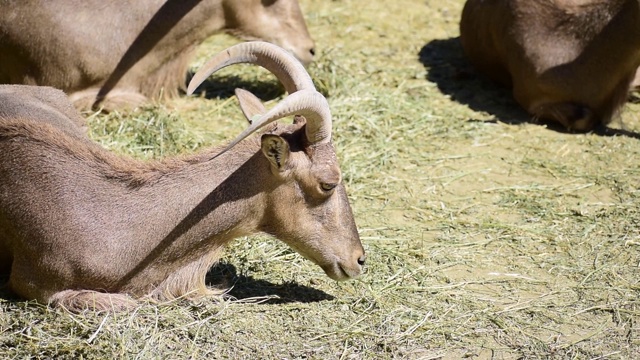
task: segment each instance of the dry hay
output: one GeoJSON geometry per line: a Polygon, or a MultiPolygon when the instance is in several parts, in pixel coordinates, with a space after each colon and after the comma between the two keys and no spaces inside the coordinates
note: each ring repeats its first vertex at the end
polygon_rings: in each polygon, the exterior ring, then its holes
{"type": "MultiPolygon", "coordinates": [[[[318,43],[319,58],[309,69],[320,90],[328,96],[335,119],[334,137],[363,242],[369,254],[366,274],[356,282],[336,283],[325,277],[321,270],[275,240],[260,236],[237,240],[227,251],[222,263],[211,271],[210,283],[233,286],[225,298],[146,305],[130,313],[74,315],[6,296],[0,302],[0,353],[2,358],[248,358],[309,359],[570,358],[636,358],[640,357],[639,298],[640,233],[638,156],[640,143],[633,130],[640,132],[640,105],[629,103],[623,115],[624,129],[615,136],[563,133],[532,122],[514,103],[507,92],[477,77],[463,60],[457,40],[461,0],[398,1],[302,0],[311,31],[318,43]]],[[[206,83],[208,98],[182,98],[172,104],[152,106],[133,114],[90,115],[93,137],[115,151],[148,158],[190,151],[229,139],[245,126],[231,91],[236,86],[248,87],[272,105],[283,93],[269,74],[248,66],[235,66],[206,83]]],[[[202,48],[194,67],[236,40],[217,35],[202,48]]]]}

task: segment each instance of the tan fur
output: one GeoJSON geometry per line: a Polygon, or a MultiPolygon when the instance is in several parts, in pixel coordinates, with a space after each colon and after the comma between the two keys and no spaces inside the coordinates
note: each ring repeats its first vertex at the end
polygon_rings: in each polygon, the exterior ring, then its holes
{"type": "Polygon", "coordinates": [[[634,79],[632,82],[631,86],[631,90],[636,90],[640,89],[640,67],[636,72],[634,79]]]}
{"type": "Polygon", "coordinates": [[[244,39],[262,39],[279,45],[292,53],[305,64],[312,62],[314,43],[309,34],[297,0],[158,0],[128,1],[76,0],[38,1],[13,1],[4,7],[0,14],[0,84],[46,85],[61,89],[68,94],[78,109],[102,108],[109,110],[136,106],[150,99],[174,98],[184,86],[189,62],[196,46],[213,34],[224,31],[234,34],[244,39]]]}
{"type": "Polygon", "coordinates": [[[0,272],[9,275],[9,288],[20,296],[76,311],[91,308],[102,310],[130,308],[138,298],[169,300],[179,297],[194,298],[212,293],[203,282],[206,272],[217,260],[224,245],[235,238],[259,232],[272,234],[322,267],[329,276],[337,280],[343,280],[360,275],[364,254],[344,188],[340,183],[340,172],[331,143],[311,145],[306,144],[305,119],[298,117],[294,124],[269,127],[270,134],[259,141],[250,137],[216,158],[219,148],[208,149],[198,154],[152,162],[145,162],[113,154],[91,141],[76,122],[78,114],[68,114],[71,105],[57,89],[25,86],[0,86],[0,251],[0,272]],[[18,107],[4,109],[2,104],[21,102],[25,109],[52,108],[45,115],[32,118],[18,107]],[[322,188],[327,183],[337,186],[328,192],[322,188]]]}
{"type": "Polygon", "coordinates": [[[587,131],[597,126],[609,124],[625,101],[640,63],[640,0],[468,0],[463,11],[460,27],[461,41],[466,54],[478,70],[494,80],[511,87],[516,101],[535,117],[558,122],[570,130],[587,131]]]}

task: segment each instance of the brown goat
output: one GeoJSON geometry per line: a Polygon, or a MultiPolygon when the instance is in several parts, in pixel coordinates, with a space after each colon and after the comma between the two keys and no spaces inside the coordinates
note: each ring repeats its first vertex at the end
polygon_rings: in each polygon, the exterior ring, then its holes
{"type": "Polygon", "coordinates": [[[0,273],[9,276],[8,288],[20,296],[78,311],[85,308],[105,309],[126,307],[134,303],[133,298],[166,299],[201,296],[209,293],[204,283],[206,272],[217,260],[224,245],[234,238],[259,232],[271,234],[320,266],[331,279],[344,280],[358,276],[366,260],[344,187],[331,138],[331,117],[326,100],[315,89],[303,66],[285,51],[269,43],[249,42],[231,47],[216,57],[202,70],[208,74],[230,64],[248,62],[259,64],[276,74],[289,91],[289,95],[268,112],[250,92],[237,91],[243,110],[253,124],[225,149],[213,148],[194,155],[155,162],[144,162],[111,153],[90,140],[76,123],[78,117],[60,91],[50,88],[10,85],[0,87],[0,273]],[[255,138],[241,140],[263,126],[289,115],[298,115],[292,125],[271,125],[258,142],[255,138]],[[23,104],[5,108],[6,102],[23,104]]]}
{"type": "Polygon", "coordinates": [[[512,88],[515,100],[536,118],[558,122],[568,129],[578,131],[588,131],[598,126],[610,123],[626,100],[640,62],[640,0],[467,0],[463,11],[460,26],[461,41],[464,51],[474,66],[492,79],[512,88]]]}
{"type": "Polygon", "coordinates": [[[640,67],[636,72],[634,79],[632,82],[631,86],[631,90],[635,90],[640,89],[640,67]]]}
{"type": "Polygon", "coordinates": [[[78,109],[86,109],[102,107],[107,110],[132,107],[151,99],[175,97],[184,86],[189,62],[196,46],[215,33],[225,31],[245,40],[262,40],[274,43],[293,53],[304,64],[311,63],[314,53],[314,43],[309,34],[297,0],[149,0],[139,1],[67,0],[45,1],[21,0],[5,2],[0,13],[0,83],[51,86],[65,91],[78,109]]]}

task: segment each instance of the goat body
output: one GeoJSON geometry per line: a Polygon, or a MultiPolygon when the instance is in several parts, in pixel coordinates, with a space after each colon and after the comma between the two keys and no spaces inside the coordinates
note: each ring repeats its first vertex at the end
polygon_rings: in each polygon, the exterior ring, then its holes
{"type": "Polygon", "coordinates": [[[515,100],[535,117],[558,122],[570,130],[587,131],[599,125],[609,124],[626,100],[640,62],[640,4],[637,0],[469,0],[465,4],[460,24],[461,42],[466,55],[477,69],[492,79],[512,88],[515,100]]]}
{"type": "Polygon", "coordinates": [[[66,91],[77,108],[86,109],[101,107],[108,110],[134,106],[144,102],[149,98],[174,97],[184,87],[188,65],[196,46],[215,33],[225,31],[244,39],[260,39],[274,43],[293,53],[305,64],[312,61],[314,43],[310,37],[297,0],[146,0],[142,1],[62,0],[53,1],[15,0],[0,0],[0,83],[50,86],[66,91]]]}
{"type": "MultiPolygon", "coordinates": [[[[262,232],[274,235],[322,267],[330,277],[340,280],[358,276],[364,263],[364,253],[341,179],[334,148],[330,142],[310,142],[306,129],[310,124],[301,116],[289,126],[274,126],[258,141],[248,138],[215,157],[221,149],[210,149],[196,155],[153,162],[145,162],[115,155],[91,141],[77,123],[77,114],[69,113],[71,105],[60,91],[51,88],[7,85],[0,87],[0,255],[0,273],[9,274],[9,288],[22,297],[55,304],[71,309],[125,307],[135,298],[171,299],[180,296],[192,297],[207,294],[204,277],[226,243],[237,237],[262,232]],[[22,102],[23,108],[4,109],[2,104],[22,102]]],[[[252,95],[239,93],[240,100],[249,103],[257,101],[252,95]]],[[[264,112],[264,107],[256,103],[254,107],[264,112]]]]}

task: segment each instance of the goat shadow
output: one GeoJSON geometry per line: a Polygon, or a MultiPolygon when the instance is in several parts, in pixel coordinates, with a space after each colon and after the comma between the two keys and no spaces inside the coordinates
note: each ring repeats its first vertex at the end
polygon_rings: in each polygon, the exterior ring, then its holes
{"type": "MultiPolygon", "coordinates": [[[[334,300],[335,297],[321,290],[291,282],[285,282],[281,284],[277,284],[264,280],[257,280],[250,276],[246,276],[238,273],[235,266],[224,262],[220,262],[211,268],[206,275],[205,281],[207,285],[215,288],[226,287],[232,287],[226,293],[226,295],[241,301],[250,299],[265,298],[265,301],[259,301],[263,304],[310,303],[334,300]]],[[[0,300],[11,302],[21,302],[26,300],[19,297],[5,287],[7,286],[0,286],[0,300]]],[[[5,284],[8,280],[8,276],[0,276],[0,284],[5,284]]]]}
{"type": "MultiPolygon", "coordinates": [[[[467,106],[475,111],[489,113],[495,117],[491,120],[486,122],[500,122],[512,125],[531,123],[545,125],[551,130],[563,133],[568,132],[565,128],[554,122],[549,122],[534,119],[514,100],[510,89],[499,85],[485,78],[476,72],[464,54],[459,37],[445,39],[435,39],[423,46],[417,56],[427,71],[426,79],[437,85],[438,89],[444,94],[449,95],[451,99],[467,106]]],[[[595,134],[603,136],[625,136],[640,139],[640,134],[624,129],[615,129],[607,127],[601,127],[593,130],[595,134]]],[[[474,119],[468,121],[484,121],[474,119]]]]}
{"type": "Polygon", "coordinates": [[[11,291],[9,289],[7,285],[9,280],[9,275],[3,275],[0,275],[0,301],[14,302],[19,301],[23,301],[25,300],[21,298],[11,291]]]}
{"type": "MultiPolygon", "coordinates": [[[[227,76],[209,76],[203,83],[199,85],[194,94],[203,96],[207,99],[227,99],[235,96],[234,92],[237,87],[251,92],[263,101],[268,101],[284,95],[285,89],[283,85],[276,79],[268,81],[249,81],[238,76],[232,75],[227,76]]],[[[195,73],[190,70],[187,75],[186,84],[190,82],[195,73]]]]}
{"type": "Polygon", "coordinates": [[[433,82],[443,94],[449,95],[452,100],[468,106],[475,111],[489,113],[495,117],[494,122],[498,121],[509,124],[520,124],[530,122],[532,118],[514,100],[509,89],[500,86],[478,75],[465,57],[458,37],[446,39],[436,39],[423,46],[418,55],[420,61],[427,71],[427,80],[433,82]]]}
{"type": "Polygon", "coordinates": [[[206,284],[214,288],[222,286],[231,288],[226,294],[231,297],[239,300],[266,297],[266,301],[261,301],[262,304],[308,303],[333,300],[333,296],[328,294],[323,291],[291,282],[287,282],[280,284],[275,284],[265,280],[257,280],[250,276],[238,274],[235,266],[227,263],[221,262],[210,269],[206,276],[206,284]]]}

